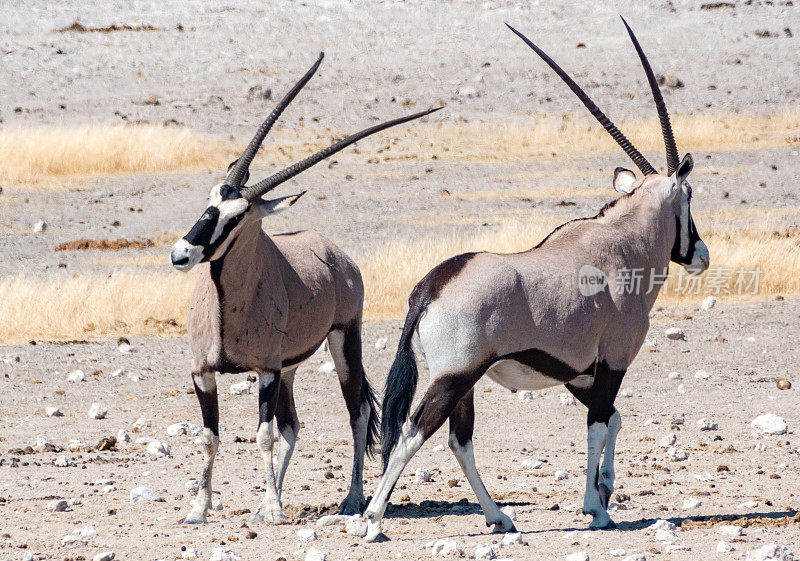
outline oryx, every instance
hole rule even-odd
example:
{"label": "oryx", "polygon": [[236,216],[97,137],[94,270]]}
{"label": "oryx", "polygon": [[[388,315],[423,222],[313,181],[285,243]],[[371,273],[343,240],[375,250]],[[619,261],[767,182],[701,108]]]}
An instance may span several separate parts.
{"label": "oryx", "polygon": [[[339,510],[346,514],[360,513],[364,505],[362,473],[365,450],[370,453],[376,438],[378,422],[375,399],[362,365],[361,330],[364,292],[361,275],[355,263],[339,248],[314,230],[269,237],[262,228],[262,218],[292,206],[302,194],[270,200],[260,198],[268,191],[356,141],[384,129],[427,115],[431,110],[379,124],[337,142],[331,146],[247,188],[248,168],[266,135],[279,116],[316,71],[322,60],[323,54],[265,120],[240,158],[231,165],[224,182],[211,188],[208,207],[186,236],[174,243],[171,254],[172,265],[183,272],[204,261],[211,264],[200,272],[187,320],[193,361],[192,376],[202,415],[204,464],[196,499],[185,523],[204,523],[211,503],[212,468],[219,441],[219,415],[215,373],[258,372],[258,444],[266,470],[266,492],[254,519],[275,522],[285,520],[280,499],[283,481],[299,429],[293,394],[293,384],[297,366],[314,353],[327,338],[349,414],[353,438],[353,465],[350,489]],[[273,416],[276,420],[281,439],[277,455],[277,475],[273,466]]]}
{"label": "oryx", "polygon": [[[644,341],[649,325],[648,317],[670,259],[682,265],[692,274],[699,274],[709,266],[708,250],[697,234],[690,212],[691,189],[686,179],[693,166],[690,154],[679,160],[666,109],[647,60],[630,32],[652,89],[664,133],[668,165],[668,175],[660,175],[560,67],[529,40],[511,28],[556,71],[645,175],[637,180],[632,172],[617,167],[612,185],[624,194],[591,218],[575,220],[558,227],[533,249],[515,254],[469,253],[448,259],[431,270],[413,289],[397,353],[388,377],[382,411],[383,476],[364,515],[368,522],[367,541],[381,538],[381,521],[390,495],[405,465],[424,442],[449,418],[449,443],[483,510],[487,524],[504,533],[514,529],[514,523],[494,504],[481,480],[474,461],[472,439],[474,422],[473,385],[484,375],[512,390],[537,390],[563,383],[588,409],[588,460],[584,512],[593,516],[591,528],[608,528],[614,525],[606,510],[614,484],[613,453],[621,419],[614,403],[622,378]],[[427,362],[432,381],[414,413],[408,417],[418,378],[413,345]],[[640,291],[619,291],[616,287],[626,270],[643,273]],[[601,283],[581,283],[581,275],[601,276]]]}

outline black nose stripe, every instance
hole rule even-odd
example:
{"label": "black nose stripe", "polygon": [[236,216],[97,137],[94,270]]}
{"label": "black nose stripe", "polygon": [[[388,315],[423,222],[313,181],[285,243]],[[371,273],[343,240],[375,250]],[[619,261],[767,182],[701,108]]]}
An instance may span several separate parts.
{"label": "black nose stripe", "polygon": [[187,242],[193,245],[205,247],[210,243],[213,234],[217,226],[220,214],[217,208],[212,206],[207,208],[201,217],[187,234],[184,238]]}
{"label": "black nose stripe", "polygon": [[223,184],[220,189],[220,196],[223,201],[236,199],[243,198],[239,190],[235,188],[225,184]]}

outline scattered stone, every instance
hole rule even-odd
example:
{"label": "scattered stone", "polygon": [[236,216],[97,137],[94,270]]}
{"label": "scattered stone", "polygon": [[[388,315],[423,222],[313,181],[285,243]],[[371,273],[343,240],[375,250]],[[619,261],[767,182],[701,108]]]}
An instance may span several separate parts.
{"label": "scattered stone", "polygon": [[448,538],[444,538],[426,544],[426,548],[430,546],[432,555],[444,557],[452,555],[457,556],[463,556],[463,550],[459,544],[455,540]]}
{"label": "scattered stone", "polygon": [[387,346],[388,341],[388,337],[380,337],[376,340],[375,345],[375,349],[378,350],[385,350]]}
{"label": "scattered stone", "polygon": [[682,379],[682,375],[678,372],[671,372],[668,374],[668,378],[671,380],[673,380]]}
{"label": "scattered stone", "polygon": [[570,393],[566,392],[562,393],[558,396],[560,402],[562,406],[571,406],[577,404],[576,398]]}
{"label": "scattered stone", "polygon": [[144,417],[140,417],[133,423],[132,428],[132,432],[138,432],[145,428],[148,428],[152,426],[152,421]]}
{"label": "scattered stone", "polygon": [[345,529],[348,534],[359,537],[364,537],[367,533],[367,521],[359,514],[355,514],[349,518],[345,524]]}
{"label": "scattered stone", "polygon": [[68,382],[73,383],[81,382],[85,380],[85,373],[81,370],[76,370],[68,374],[67,379]]}
{"label": "scattered stone", "polygon": [[157,440],[147,443],[146,450],[147,453],[152,456],[169,456],[170,452],[169,448],[167,444]]}
{"label": "scattered stone", "polygon": [[111,484],[103,486],[100,490],[100,494],[108,494],[113,492],[117,490],[117,489],[116,485],[112,484]]}
{"label": "scattered stone", "polygon": [[785,419],[771,413],[759,416],[751,422],[751,427],[760,431],[764,434],[773,435],[778,435],[785,434],[788,429]]}
{"label": "scattered stone", "polygon": [[134,504],[147,501],[158,502],[165,502],[164,498],[156,492],[148,487],[141,486],[135,488],[130,491],[130,502]]}
{"label": "scattered stone", "polygon": [[69,505],[66,500],[52,500],[47,503],[47,510],[53,512],[62,512],[67,511]]}
{"label": "scattered stone", "polygon": [[687,460],[689,456],[688,452],[682,449],[671,447],[667,449],[667,455],[670,461],[679,462]]}
{"label": "scattered stone", "polygon": [[646,561],[646,557],[645,554],[637,552],[624,558],[622,561]]}
{"label": "scattered stone", "polygon": [[699,370],[694,375],[695,379],[709,379],[711,375],[707,372],[703,370]]}
{"label": "scattered stone", "polygon": [[108,412],[108,408],[103,404],[99,402],[94,402],[90,407],[88,413],[88,417],[91,419],[96,419],[98,420],[103,419],[107,416]]}
{"label": "scattered stone", "polygon": [[215,496],[212,500],[211,510],[220,511],[224,509],[223,504],[220,498],[216,497]]}
{"label": "scattered stone", "polygon": [[248,379],[240,382],[232,384],[229,389],[229,393],[232,395],[238,395],[249,394],[251,390],[251,383]]}
{"label": "scattered stone", "polygon": [[522,402],[526,402],[533,401],[534,399],[534,393],[531,391],[526,391],[519,392],[518,399]]}
{"label": "scattered stone", "polygon": [[702,505],[701,501],[695,497],[690,497],[685,499],[682,506],[682,510],[689,510],[697,508]]}
{"label": "scattered stone", "polygon": [[[513,521],[517,521],[517,515],[516,511],[514,507],[510,505],[501,508],[501,512],[507,516]],[[508,535],[510,534],[505,534]]]}
{"label": "scattered stone", "polygon": [[660,86],[664,86],[672,88],[680,88],[684,87],[684,82],[677,77],[671,75],[667,75],[657,74],[656,78]]}
{"label": "scattered stone", "polygon": [[785,378],[781,378],[777,381],[776,385],[779,390],[787,390],[791,389],[792,385],[790,381]]}
{"label": "scattered stone", "polygon": [[757,507],[759,502],[755,501],[746,501],[738,505],[738,508],[743,509],[752,509]]}
{"label": "scattered stone", "polygon": [[186,422],[178,422],[167,427],[166,431],[169,436],[177,436],[181,435],[196,436],[200,435],[202,430],[199,426]]}
{"label": "scattered stone", "polygon": [[474,555],[475,559],[496,559],[497,556],[494,544],[485,545],[476,547],[474,551]]}
{"label": "scattered stone", "polygon": [[566,556],[565,561],[589,561],[590,558],[588,554],[584,552],[574,552]]}
{"label": "scattered stone", "polygon": [[426,469],[418,469],[415,474],[415,478],[417,482],[431,482],[431,472]]}
{"label": "scattered stone", "polygon": [[717,527],[717,533],[721,534],[727,537],[733,538],[738,537],[743,535],[743,531],[742,527],[735,525],[729,525],[721,525]]}
{"label": "scattered stone", "polygon": [[47,407],[45,410],[45,414],[49,417],[62,417],[64,416],[60,409],[56,407]]}
{"label": "scattered stone", "polygon": [[82,500],[78,497],[74,497],[67,500],[68,504],[71,508],[73,506],[82,504]]}
{"label": "scattered stone", "polygon": [[730,552],[733,548],[731,544],[723,540],[721,540],[717,543],[716,547],[716,551],[719,553],[723,553]]}
{"label": "scattered stone", "polygon": [[199,480],[192,478],[187,481],[184,486],[186,493],[193,496],[196,495],[199,489]]}
{"label": "scattered stone", "polygon": [[686,336],[684,331],[682,329],[673,327],[674,328],[668,328],[665,332],[665,336],[670,340],[686,340]]}
{"label": "scattered stone", "polygon": [[85,527],[76,529],[70,534],[64,536],[61,540],[61,545],[87,545],[89,539],[96,534],[94,526],[90,525]]}
{"label": "scattered stone", "polygon": [[332,374],[335,370],[335,364],[332,360],[324,362],[318,369],[317,372],[323,374]]}
{"label": "scattered stone", "polygon": [[658,447],[666,449],[674,445],[677,441],[677,435],[673,433],[670,433],[661,438],[658,442]]}
{"label": "scattered stone", "polygon": [[524,542],[522,538],[522,534],[519,532],[515,532],[513,533],[506,533],[501,540],[500,547],[506,547],[516,545],[524,545]]}
{"label": "scattered stone", "polygon": [[47,229],[48,225],[45,220],[41,220],[41,221],[36,222],[33,227],[33,232],[35,233],[39,233],[43,232]]}
{"label": "scattered stone", "polygon": [[327,561],[327,553],[324,552],[312,547],[308,551],[305,557],[305,561]]}
{"label": "scattered stone", "polygon": [[444,445],[440,444],[433,446],[432,451],[437,452],[441,452],[445,450],[445,449]]}
{"label": "scattered stone", "polygon": [[656,531],[655,535],[655,539],[664,544],[673,544],[678,541],[678,537],[677,533],[673,530],[662,529]]}
{"label": "scattered stone", "polygon": [[623,388],[620,393],[621,397],[633,397],[634,393],[632,389],[628,388]]}
{"label": "scattered stone", "polygon": [[702,418],[697,421],[697,426],[700,431],[715,431],[719,429],[718,423],[708,418]]}
{"label": "scattered stone", "polygon": [[223,547],[216,547],[212,549],[210,561],[238,561],[239,557],[229,548]]}
{"label": "scattered stone", "polygon": [[197,559],[201,557],[201,552],[192,547],[188,547],[181,552],[181,559]]}
{"label": "scattered stone", "polygon": [[326,515],[319,518],[316,523],[317,527],[332,526],[337,526],[344,525],[350,517],[346,515]]}
{"label": "scattered stone", "polygon": [[753,550],[747,553],[746,561],[794,561],[795,558],[791,550],[790,550],[785,546],[772,542],[756,550]]}
{"label": "scattered stone", "polygon": [[117,434],[116,440],[117,439],[118,444],[124,443],[128,443],[132,440],[128,432],[123,429],[120,429]]}
{"label": "scattered stone", "polygon": [[703,299],[700,308],[702,310],[709,310],[715,307],[717,301],[716,297],[712,296],[708,296]]}
{"label": "scattered stone", "polygon": [[522,467],[526,469],[540,469],[544,463],[536,459],[532,458],[528,458],[521,463]]}
{"label": "scattered stone", "polygon": [[554,477],[556,481],[563,480],[565,480],[569,478],[569,473],[563,470],[559,470],[555,472]]}
{"label": "scattered stone", "polygon": [[676,529],[676,525],[668,520],[661,519],[657,519],[654,523],[647,527],[647,529],[654,530],[669,530],[673,531]]}
{"label": "scattered stone", "polygon": [[55,467],[69,467],[74,466],[74,462],[64,455],[59,455],[54,462]]}
{"label": "scattered stone", "polygon": [[627,551],[623,549],[611,549],[608,554],[614,557],[622,557],[626,555]]}
{"label": "scattered stone", "polygon": [[92,561],[111,561],[115,559],[115,552],[111,551],[106,551],[97,554],[93,556]]}
{"label": "scattered stone", "polygon": [[297,535],[300,541],[314,541],[318,538],[316,533],[314,529],[310,528],[302,528],[297,531]]}
{"label": "scattered stone", "polygon": [[55,451],[57,447],[40,435],[33,442],[31,446],[34,451],[41,452],[48,452]]}

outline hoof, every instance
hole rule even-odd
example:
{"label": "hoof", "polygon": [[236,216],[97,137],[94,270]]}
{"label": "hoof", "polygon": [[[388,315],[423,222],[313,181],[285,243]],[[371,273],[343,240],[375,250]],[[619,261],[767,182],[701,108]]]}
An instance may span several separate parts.
{"label": "hoof", "polygon": [[375,520],[375,513],[366,513],[364,517],[367,521],[367,532],[364,540],[368,543],[380,543],[390,540],[382,531],[380,520]]}
{"label": "hoof", "polygon": [[187,525],[191,525],[206,524],[207,522],[205,514],[192,512],[184,519],[183,524]]}
{"label": "hoof", "polygon": [[617,528],[616,524],[606,513],[605,516],[595,516],[590,526],[590,530],[613,530]]}
{"label": "hoof", "polygon": [[607,510],[608,506],[613,490],[605,483],[600,483],[598,486],[598,491],[603,508]]}
{"label": "hoof", "polygon": [[258,511],[249,518],[248,522],[248,526],[253,526],[266,523],[267,524],[279,525],[288,523],[288,519],[281,511],[264,513],[260,511]]}
{"label": "hoof", "polygon": [[367,504],[364,499],[359,499],[353,500],[349,499],[345,499],[340,505],[338,509],[338,513],[342,515],[349,515],[362,514],[366,508]]}
{"label": "hoof", "polygon": [[389,541],[389,537],[385,534],[380,532],[373,536],[367,534],[364,540],[368,543],[381,543]]}
{"label": "hoof", "polygon": [[494,521],[487,521],[486,523],[487,527],[493,525],[492,533],[502,533],[517,532],[516,528],[512,520],[507,515],[502,515],[501,519]]}

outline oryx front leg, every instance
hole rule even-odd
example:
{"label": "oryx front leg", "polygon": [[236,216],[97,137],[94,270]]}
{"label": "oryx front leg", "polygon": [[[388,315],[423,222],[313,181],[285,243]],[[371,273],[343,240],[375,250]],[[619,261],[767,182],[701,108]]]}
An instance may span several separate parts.
{"label": "oryx front leg", "polygon": [[450,416],[450,433],[448,443],[473,490],[484,513],[486,521],[486,526],[494,526],[493,532],[498,533],[512,532],[516,530],[512,520],[500,510],[489,494],[478,473],[474,457],[472,438],[474,426],[474,389],[471,390],[462,398]]}
{"label": "oryx front leg", "polygon": [[275,412],[278,395],[280,376],[279,371],[259,373],[259,422],[256,441],[264,462],[266,487],[263,500],[258,510],[250,520],[254,522],[281,523],[287,520],[283,513],[272,459],[273,443],[274,439],[272,423]]}
{"label": "oryx front leg", "polygon": [[280,387],[275,416],[280,439],[276,464],[277,470],[276,483],[279,499],[282,495],[282,489],[286,473],[295,445],[300,426],[296,410],[293,392],[293,385],[295,377],[296,369],[282,373],[280,377]]}
{"label": "oryx front leg", "polygon": [[184,521],[185,524],[206,524],[206,515],[211,506],[212,488],[211,484],[214,460],[219,447],[219,416],[217,390],[214,372],[192,373],[195,391],[200,405],[204,428],[201,438],[203,449],[203,456],[204,462],[196,497],[192,503],[192,509]]}

